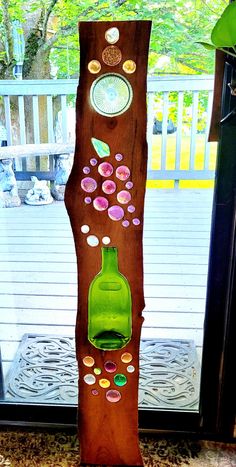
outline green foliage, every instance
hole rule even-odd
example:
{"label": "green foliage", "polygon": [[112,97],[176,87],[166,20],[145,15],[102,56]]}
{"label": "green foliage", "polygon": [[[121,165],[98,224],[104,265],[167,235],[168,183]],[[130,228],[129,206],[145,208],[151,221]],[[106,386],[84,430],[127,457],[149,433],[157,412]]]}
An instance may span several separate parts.
{"label": "green foliage", "polygon": [[212,31],[211,38],[213,44],[217,47],[233,47],[236,43],[236,3],[235,1],[227,6],[220,18],[217,22]]}
{"label": "green foliage", "polygon": [[[152,31],[150,44],[149,65],[149,73],[153,74],[168,73],[213,73],[214,61],[213,45],[208,50],[202,49],[200,45],[197,51],[194,44],[204,36],[209,36],[213,25],[226,4],[226,0],[202,0],[142,0],[72,0],[16,0],[2,0],[0,11],[0,54],[4,53],[9,37],[7,37],[7,21],[11,27],[13,21],[17,20],[21,22],[24,33],[26,45],[26,52],[25,61],[30,62],[37,59],[37,50],[35,54],[30,53],[30,41],[35,34],[39,48],[49,49],[53,76],[64,78],[78,75],[79,68],[78,21],[95,20],[152,20]],[[30,74],[32,68],[30,63],[24,68]],[[4,7],[8,14],[8,19],[3,16]],[[37,76],[41,78],[45,76]]]}
{"label": "green foliage", "polygon": [[[217,21],[211,32],[211,39],[212,43],[198,42],[202,45],[207,49],[218,49],[224,51],[232,56],[236,57],[236,26],[235,28],[236,22],[236,1],[231,2],[224,10],[220,17]],[[224,49],[225,47],[233,48],[231,50]]]}

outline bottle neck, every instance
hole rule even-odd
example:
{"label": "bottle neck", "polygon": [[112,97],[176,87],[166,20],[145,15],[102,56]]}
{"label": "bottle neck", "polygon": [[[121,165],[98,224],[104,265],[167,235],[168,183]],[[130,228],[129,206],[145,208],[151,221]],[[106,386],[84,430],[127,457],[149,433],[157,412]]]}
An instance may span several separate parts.
{"label": "bottle neck", "polygon": [[103,247],[102,250],[102,273],[108,273],[106,272],[113,273],[117,273],[118,271],[118,252],[116,247]]}

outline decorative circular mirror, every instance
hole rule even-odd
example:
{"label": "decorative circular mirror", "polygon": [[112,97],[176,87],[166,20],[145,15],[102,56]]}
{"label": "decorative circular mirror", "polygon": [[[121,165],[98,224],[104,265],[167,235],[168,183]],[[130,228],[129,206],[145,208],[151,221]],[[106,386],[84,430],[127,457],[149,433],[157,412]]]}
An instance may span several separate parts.
{"label": "decorative circular mirror", "polygon": [[113,73],[109,73],[101,76],[93,82],[90,91],[90,97],[91,103],[96,112],[102,115],[110,117],[121,115],[123,113],[130,107],[132,101],[133,95],[132,87],[126,78],[121,75]]}

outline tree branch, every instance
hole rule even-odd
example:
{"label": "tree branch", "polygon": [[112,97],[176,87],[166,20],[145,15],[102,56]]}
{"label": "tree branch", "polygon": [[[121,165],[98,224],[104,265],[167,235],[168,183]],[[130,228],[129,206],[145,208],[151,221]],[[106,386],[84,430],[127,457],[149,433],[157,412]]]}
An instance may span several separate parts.
{"label": "tree branch", "polygon": [[44,47],[43,45],[44,50],[51,49],[63,32],[64,35],[69,35],[75,32],[75,28],[73,26],[69,26],[69,25],[61,28],[49,39],[45,42]]}
{"label": "tree branch", "polygon": [[5,29],[6,41],[6,55],[7,61],[9,64],[13,61],[14,57],[13,52],[13,38],[12,33],[11,18],[9,12],[9,1],[7,0],[2,0],[3,21],[4,31]]}
{"label": "tree branch", "polygon": [[43,21],[42,32],[42,39],[44,43],[46,41],[47,33],[48,22],[51,14],[53,10],[53,9],[58,1],[59,0],[52,0],[47,10],[46,11],[45,16]]}

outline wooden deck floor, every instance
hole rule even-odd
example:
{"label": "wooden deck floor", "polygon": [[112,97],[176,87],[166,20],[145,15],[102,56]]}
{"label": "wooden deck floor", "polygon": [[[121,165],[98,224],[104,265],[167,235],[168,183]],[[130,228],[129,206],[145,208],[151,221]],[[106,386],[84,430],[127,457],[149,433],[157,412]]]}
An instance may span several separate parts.
{"label": "wooden deck floor", "polygon": [[[7,372],[22,336],[26,333],[73,336],[76,313],[76,265],[72,233],[63,202],[55,202],[47,206],[29,206],[23,204],[20,208],[0,209],[0,342],[2,353],[4,374]],[[147,190],[145,214],[144,245],[145,290],[146,306],[144,313],[145,320],[142,332],[142,337],[154,338],[193,339],[200,352],[202,343],[208,261],[212,195],[212,190],[169,190]]]}

